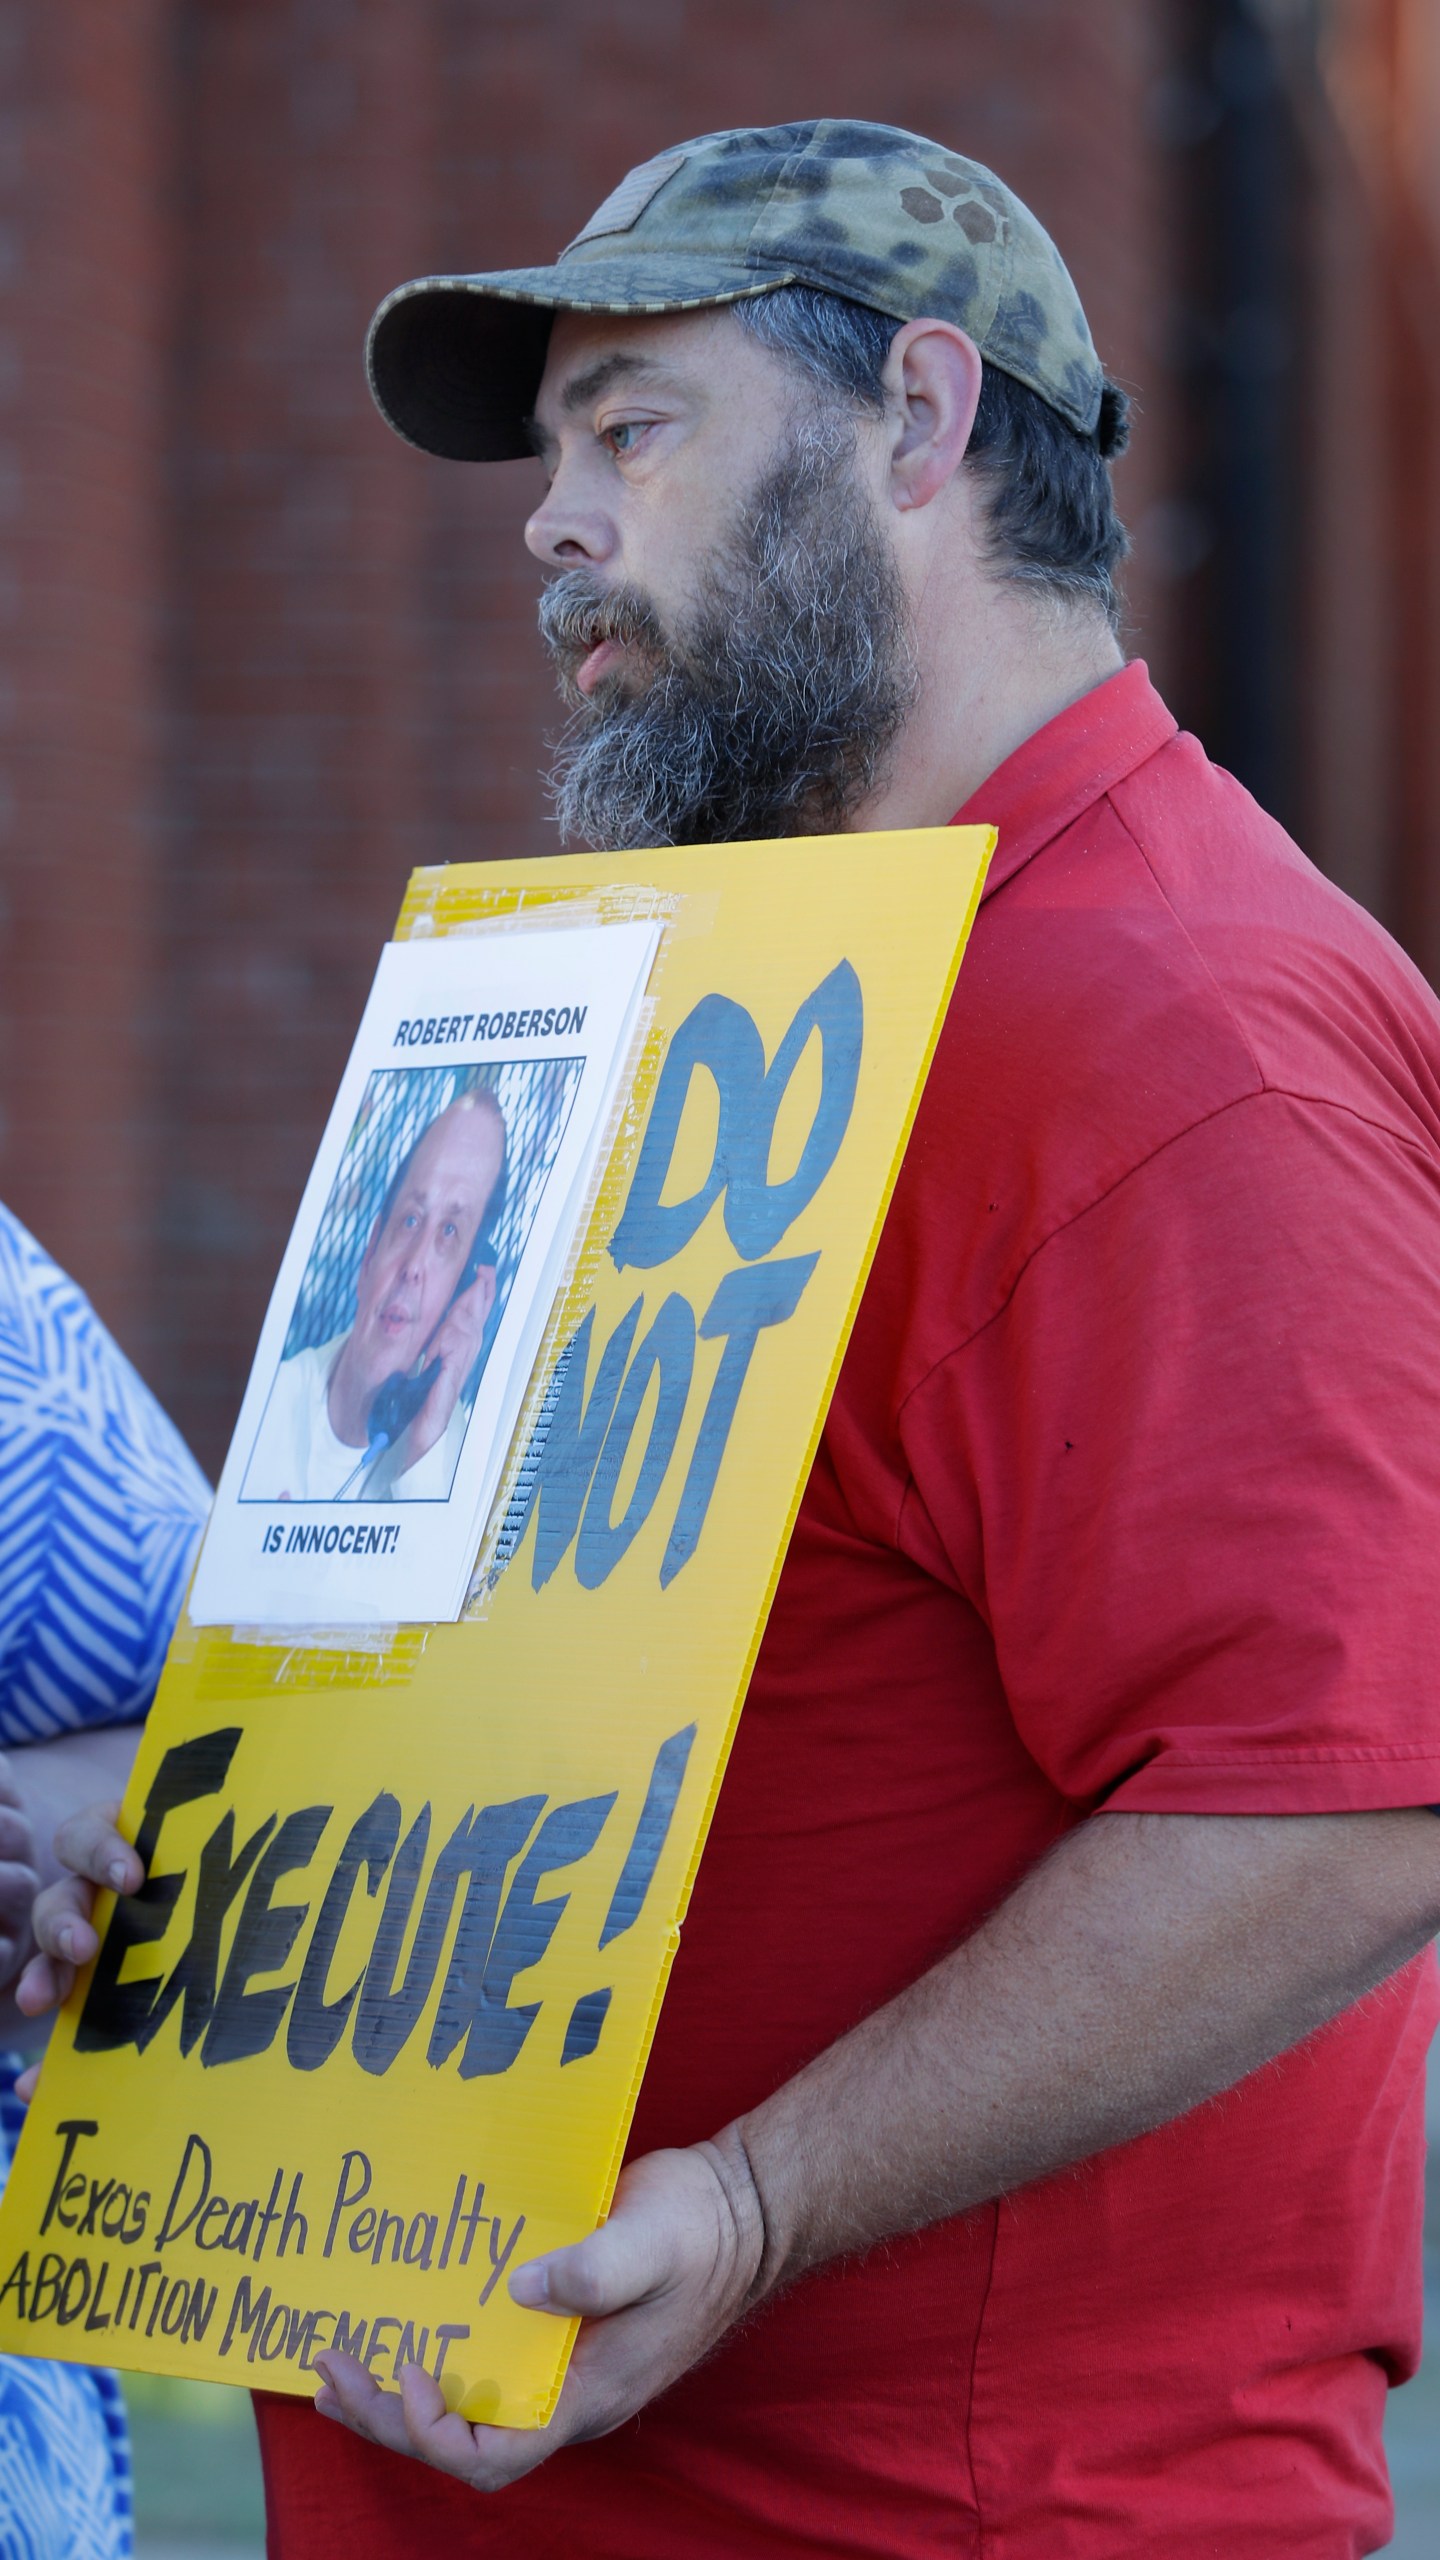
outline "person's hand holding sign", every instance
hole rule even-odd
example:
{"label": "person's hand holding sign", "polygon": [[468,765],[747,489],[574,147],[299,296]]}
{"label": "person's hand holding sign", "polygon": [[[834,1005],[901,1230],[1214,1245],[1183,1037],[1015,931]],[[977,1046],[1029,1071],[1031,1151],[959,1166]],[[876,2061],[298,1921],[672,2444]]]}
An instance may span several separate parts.
{"label": "person's hand holding sign", "polygon": [[[1075,1828],[970,1937],[713,2140],[649,2155],[624,2171],[609,2221],[577,2243],[514,2268],[509,2293],[524,2308],[585,2321],[553,2420],[541,2429],[478,2427],[445,2410],[438,2381],[408,2364],[390,2393],[349,2356],[321,2354],[319,2409],[375,2443],[422,2459],[480,2491],[509,2486],[565,2446],[611,2432],[709,2354],[746,2310],[813,2269],[976,2206],[1168,2122],[1255,2071],[1392,1975],[1435,1935],[1440,1904],[1440,1835],[1430,1811],[1411,1809],[1341,1816],[1097,1815]],[[56,1851],[73,1873],[39,1896],[33,1922],[40,1953],[23,1974],[16,2000],[32,2016],[59,2001],[95,1950],[93,1888],[138,1889],[141,1862],[115,1826],[112,1807],[77,1816],[57,1833]],[[1186,2008],[1196,1979],[1225,1978],[1224,2002]]]}
{"label": "person's hand holding sign", "polygon": [[[108,1801],[98,1813],[80,1812],[103,1787],[115,1795],[127,1777],[139,1730],[134,1724],[71,1731],[0,1755],[0,1993],[11,2012],[2,2029],[8,2041],[19,2040],[14,2012],[32,2019],[67,1996],[78,1966],[95,1953],[97,1942],[88,1922],[94,1889],[69,1872],[81,1826],[98,1822],[114,1845],[109,1855],[124,1862],[124,1882],[136,1888],[143,1878],[139,1859],[112,1829],[119,1803]],[[39,1899],[84,1932],[75,1963],[36,1955],[32,1907],[39,1908]]]}
{"label": "person's hand holding sign", "polygon": [[315,2405],[369,2440],[450,2473],[478,2491],[502,2489],[535,2469],[564,2446],[607,2434],[633,2415],[713,2348],[743,2313],[755,2290],[766,2238],[760,2202],[741,2139],[733,2128],[713,2142],[650,2154],[623,2171],[608,2222],[579,2243],[518,2267],[508,2282],[511,2296],[526,2307],[584,2321],[554,2417],[541,2429],[473,2425],[446,2407],[441,2385],[418,2365],[402,2369],[399,2393],[381,2388],[356,2359],[330,2352],[315,2359],[326,2380]]}
{"label": "person's hand holding sign", "polygon": [[[117,1893],[137,1892],[145,1879],[141,1858],[116,1828],[120,1805],[113,1801],[74,1812],[54,1833],[54,1856],[62,1873],[35,1898],[31,1924],[36,1949],[13,1987],[15,2006],[26,2017],[38,2019],[67,2000],[80,1970],[98,1953],[99,1939],[92,1920],[96,1893],[101,1886]],[[17,2080],[17,2095],[29,2101],[40,2069],[37,2061]]]}
{"label": "person's hand holding sign", "polygon": [[[1295,2043],[1406,1961],[1432,1935],[1440,1902],[1440,1839],[1432,1814],[1413,1810],[1337,1817],[1098,1816],[1076,1828],[969,1939],[711,2142],[648,2155],[623,2172],[610,2221],[579,2243],[517,2268],[508,2281],[516,2302],[585,2321],[553,2420],[538,2431],[474,2426],[445,2411],[439,2384],[412,2366],[387,2393],[350,2357],[317,2357],[327,2382],[316,2405],[375,2443],[420,2457],[482,2491],[508,2486],[565,2446],[611,2432],[705,2357],[746,2310],[813,2269],[975,2206],[1180,2115]],[[1226,2000],[1198,2017],[1185,1998],[1202,1972],[1231,1985]],[[1256,1932],[1268,1962],[1253,1965]]]}

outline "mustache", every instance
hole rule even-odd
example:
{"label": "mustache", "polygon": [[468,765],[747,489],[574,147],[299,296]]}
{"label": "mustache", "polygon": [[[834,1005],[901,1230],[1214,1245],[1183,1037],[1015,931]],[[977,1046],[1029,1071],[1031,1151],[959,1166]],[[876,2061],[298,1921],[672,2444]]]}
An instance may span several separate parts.
{"label": "mustache", "polygon": [[665,635],[653,606],[640,590],[630,585],[606,590],[590,570],[575,569],[559,572],[543,589],[537,614],[541,637],[555,666],[563,691],[576,707],[584,701],[574,683],[575,671],[591,649],[606,640],[637,649],[658,663],[668,655]]}

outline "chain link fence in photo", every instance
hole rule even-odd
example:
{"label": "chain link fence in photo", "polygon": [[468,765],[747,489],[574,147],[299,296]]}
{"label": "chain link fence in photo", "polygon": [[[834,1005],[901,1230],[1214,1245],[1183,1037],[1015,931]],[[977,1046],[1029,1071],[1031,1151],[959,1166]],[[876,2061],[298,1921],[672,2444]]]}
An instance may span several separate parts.
{"label": "chain link fence in photo", "polygon": [[505,1200],[489,1240],[498,1275],[495,1300],[479,1356],[465,1392],[471,1393],[500,1322],[544,1188],[553,1168],[583,1069],[582,1058],[380,1070],[371,1075],[317,1234],[286,1337],[284,1359],[348,1332],[356,1316],[356,1283],[364,1251],[391,1182],[410,1150],[435,1118],[463,1093],[480,1090],[492,1093],[506,1124]]}

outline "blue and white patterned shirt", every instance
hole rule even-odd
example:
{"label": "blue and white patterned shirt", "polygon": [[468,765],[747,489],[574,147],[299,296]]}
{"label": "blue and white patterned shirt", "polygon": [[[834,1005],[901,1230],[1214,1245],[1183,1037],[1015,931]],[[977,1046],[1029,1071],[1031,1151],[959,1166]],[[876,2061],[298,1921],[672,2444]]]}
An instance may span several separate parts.
{"label": "blue and white patterned shirt", "polygon": [[[98,1320],[83,1294],[7,1211],[0,1207],[0,1749],[144,1716],[154,1690],[210,1499],[208,1486],[175,1430]],[[120,2391],[113,2374],[0,2355],[0,2560],[128,2560],[133,2547],[130,2463]],[[13,2098],[14,2058],[0,2057],[0,2183],[23,2112]]]}

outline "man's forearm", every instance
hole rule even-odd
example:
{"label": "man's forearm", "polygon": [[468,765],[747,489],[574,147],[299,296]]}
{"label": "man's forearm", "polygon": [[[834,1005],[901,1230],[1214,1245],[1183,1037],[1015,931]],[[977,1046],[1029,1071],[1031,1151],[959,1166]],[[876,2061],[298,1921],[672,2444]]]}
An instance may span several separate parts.
{"label": "man's forearm", "polygon": [[964,2210],[1179,2116],[1299,2041],[1407,1962],[1440,1928],[1440,1822],[1424,1811],[1320,1817],[1099,1816],[1068,1837],[971,1939],[717,2139],[722,2159],[753,2178],[766,2226],[758,2293],[837,2256]]}
{"label": "man's forearm", "polygon": [[[1101,1816],[1070,1836],[967,1943],[714,2141],[645,2156],[624,2170],[609,2219],[588,2237],[518,2266],[508,2281],[515,2302],[585,2321],[554,2419],[540,2432],[469,2426],[449,2413],[434,2377],[410,2368],[398,2400],[347,2356],[324,2354],[319,2407],[375,2442],[413,2453],[481,2489],[504,2487],[566,2443],[614,2428],[707,2354],[750,2304],[809,2267],[958,2212],[1176,2117],[1302,2038],[1404,1963],[1440,1926],[1440,1823],[1426,1812],[1316,1818]],[[117,1844],[97,1837],[81,1865],[98,1874]]]}

